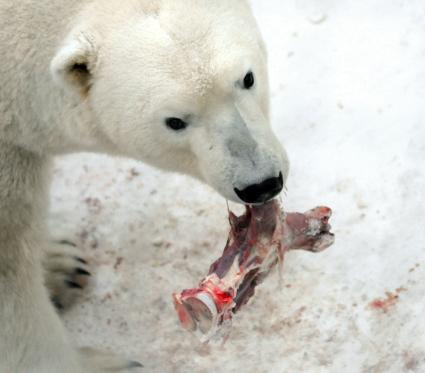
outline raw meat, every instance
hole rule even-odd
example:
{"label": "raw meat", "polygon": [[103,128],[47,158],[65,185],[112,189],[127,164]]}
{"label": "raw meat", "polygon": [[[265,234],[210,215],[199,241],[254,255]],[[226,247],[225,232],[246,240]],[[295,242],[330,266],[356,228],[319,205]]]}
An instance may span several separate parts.
{"label": "raw meat", "polygon": [[334,243],[334,236],[330,231],[329,219],[332,212],[328,207],[318,207],[303,214],[299,213],[289,213],[285,215],[278,201],[274,200],[262,206],[247,206],[245,214],[239,217],[230,212],[229,218],[231,229],[227,243],[222,256],[211,266],[207,277],[203,279],[197,288],[185,290],[179,294],[173,294],[174,304],[183,328],[198,334],[201,340],[205,342],[214,337],[225,336],[229,333],[233,313],[237,312],[254,294],[256,286],[261,283],[275,265],[283,262],[284,254],[291,250],[305,250],[313,252],[320,252]]}

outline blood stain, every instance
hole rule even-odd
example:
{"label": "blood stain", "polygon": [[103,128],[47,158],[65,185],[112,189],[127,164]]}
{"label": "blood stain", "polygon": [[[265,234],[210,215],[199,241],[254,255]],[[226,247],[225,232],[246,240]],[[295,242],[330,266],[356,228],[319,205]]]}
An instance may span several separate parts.
{"label": "blood stain", "polygon": [[386,294],[386,298],[376,299],[369,303],[369,306],[374,309],[384,311],[382,312],[387,313],[392,306],[396,305],[399,299],[399,295],[394,293],[388,292]]}

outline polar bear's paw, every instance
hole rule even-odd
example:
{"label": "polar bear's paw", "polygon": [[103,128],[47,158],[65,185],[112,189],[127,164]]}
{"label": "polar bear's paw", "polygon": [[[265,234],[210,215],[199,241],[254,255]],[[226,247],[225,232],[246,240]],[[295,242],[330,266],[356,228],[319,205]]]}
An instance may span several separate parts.
{"label": "polar bear's paw", "polygon": [[43,261],[43,265],[45,272],[45,284],[49,291],[51,299],[58,310],[62,311],[70,307],[81,295],[83,290],[87,285],[91,275],[89,271],[88,264],[86,260],[82,258],[81,251],[72,243],[65,241],[59,242],[51,242],[48,246]]}
{"label": "polar bear's paw", "polygon": [[100,373],[109,372],[129,372],[134,373],[142,371],[143,365],[136,361],[132,361],[115,355],[108,352],[103,352],[90,348],[81,348],[80,352],[82,359],[83,365],[88,368],[90,372]]}

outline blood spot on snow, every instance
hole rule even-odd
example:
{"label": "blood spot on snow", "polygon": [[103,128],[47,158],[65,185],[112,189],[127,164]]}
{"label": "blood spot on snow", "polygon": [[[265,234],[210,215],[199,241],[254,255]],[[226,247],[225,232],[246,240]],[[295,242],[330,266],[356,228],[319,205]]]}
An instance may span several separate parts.
{"label": "blood spot on snow", "polygon": [[374,309],[377,310],[383,311],[384,313],[388,312],[390,308],[396,305],[399,299],[399,295],[397,293],[387,292],[386,294],[386,298],[376,299],[369,303],[369,306]]}

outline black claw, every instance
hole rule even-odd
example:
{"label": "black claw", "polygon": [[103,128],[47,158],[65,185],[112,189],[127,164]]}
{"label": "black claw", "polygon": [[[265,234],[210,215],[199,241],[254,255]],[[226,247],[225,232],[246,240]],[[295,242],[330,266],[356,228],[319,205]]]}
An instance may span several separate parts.
{"label": "black claw", "polygon": [[79,275],[87,276],[91,276],[91,273],[81,268],[76,268],[75,273]]}
{"label": "black claw", "polygon": [[52,302],[54,306],[55,306],[57,310],[62,311],[64,310],[64,307],[56,298],[52,298]]}
{"label": "black claw", "polygon": [[128,368],[142,368],[144,367],[143,364],[142,364],[139,362],[135,361],[131,361],[128,366]]}
{"label": "black claw", "polygon": [[78,257],[74,257],[75,260],[83,264],[87,265],[88,263],[87,261],[82,258]]}
{"label": "black claw", "polygon": [[66,240],[63,240],[59,242],[61,244],[70,246],[75,247],[77,247],[77,245],[71,242]]}
{"label": "black claw", "polygon": [[74,281],[65,280],[66,285],[71,288],[78,289],[83,289],[83,287],[77,283],[73,282]]}

